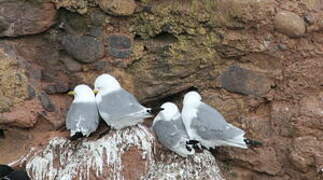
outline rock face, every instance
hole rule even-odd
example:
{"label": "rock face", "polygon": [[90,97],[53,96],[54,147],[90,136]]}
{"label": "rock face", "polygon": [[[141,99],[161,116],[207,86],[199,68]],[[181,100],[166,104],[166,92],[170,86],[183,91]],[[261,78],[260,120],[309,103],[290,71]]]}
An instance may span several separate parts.
{"label": "rock face", "polygon": [[[244,150],[224,147],[211,152],[220,161],[219,165],[226,179],[280,179],[311,180],[322,179],[322,140],[323,64],[322,57],[323,4],[320,0],[302,1],[249,0],[243,1],[236,0],[192,1],[104,0],[100,1],[86,0],[53,0],[49,2],[37,1],[0,0],[0,127],[7,138],[0,140],[0,162],[6,163],[14,160],[26,153],[29,148],[34,147],[38,150],[49,148],[55,158],[59,156],[47,143],[48,139],[68,133],[56,131],[64,122],[65,116],[72,99],[65,94],[79,84],[84,83],[92,86],[95,79],[99,74],[110,73],[118,79],[124,88],[135,95],[141,103],[148,107],[156,107],[167,101],[173,101],[181,106],[184,93],[197,87],[204,101],[219,110],[229,122],[245,130],[247,137],[261,141],[264,145],[251,150]],[[212,158],[205,154],[199,154],[195,160],[189,159],[183,161],[157,146],[156,151],[161,151],[162,157],[155,156],[159,161],[147,170],[146,161],[142,161],[140,149],[132,146],[122,154],[121,161],[129,169],[121,174],[126,179],[131,176],[143,177],[147,179],[163,175],[159,169],[165,172],[178,172],[170,167],[199,166],[199,158]],[[49,141],[63,154],[78,148],[63,138],[58,140],[65,146],[60,148],[53,141]],[[80,150],[88,152],[86,148],[92,147],[96,142],[92,141],[80,143]],[[36,166],[28,160],[30,175],[36,176]],[[48,164],[45,151],[39,151],[38,157]],[[69,153],[66,158],[75,163],[75,155]],[[186,177],[195,173],[186,171],[182,176]],[[146,119],[145,126],[149,127],[152,120]],[[90,168],[90,174],[96,177],[96,172]],[[212,166],[213,161],[208,161],[208,166]],[[127,157],[132,157],[131,161],[126,161]]]}
{"label": "rock face", "polygon": [[171,152],[166,150],[156,154],[155,144],[157,139],[150,133],[148,129],[140,125],[138,126],[117,131],[111,130],[109,134],[98,140],[81,141],[77,143],[73,143],[62,137],[58,137],[51,139],[45,147],[31,152],[26,160],[26,169],[31,178],[35,180],[67,179],[172,179],[176,178],[187,179],[195,179],[199,178],[204,179],[222,180],[217,164],[212,154],[206,151],[189,158],[182,158]]}
{"label": "rock face", "polygon": [[0,37],[15,37],[23,35],[27,35],[36,34],[42,32],[46,30],[55,23],[56,13],[56,9],[52,3],[43,3],[39,4],[35,3],[31,3],[20,1],[0,1]]}
{"label": "rock face", "polygon": [[[289,157],[290,158],[293,165],[299,170],[303,172],[308,172],[309,170],[309,166],[314,164],[318,171],[319,172],[322,167],[323,155],[323,142],[321,141],[317,141],[317,139],[313,137],[309,136],[304,136],[306,137],[300,137],[295,139],[293,143],[295,144],[292,148],[292,152]],[[305,154],[306,152],[307,156],[302,155],[300,154]]]}

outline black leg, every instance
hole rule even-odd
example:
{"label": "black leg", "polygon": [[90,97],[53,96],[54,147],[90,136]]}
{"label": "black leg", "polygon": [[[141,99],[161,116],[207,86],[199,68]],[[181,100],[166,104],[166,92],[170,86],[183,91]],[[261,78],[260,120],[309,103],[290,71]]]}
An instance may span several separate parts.
{"label": "black leg", "polygon": [[192,151],[192,148],[188,145],[186,145],[186,149],[190,152]]}
{"label": "black leg", "polygon": [[105,129],[107,130],[102,131],[96,139],[100,139],[101,138],[105,135],[109,133],[110,129],[110,128]]}
{"label": "black leg", "polygon": [[70,141],[76,141],[76,140],[81,138],[84,137],[82,133],[80,132],[76,132],[75,135],[74,135],[68,139],[72,140]]}
{"label": "black leg", "polygon": [[194,145],[199,143],[199,141],[195,140],[190,140],[185,143],[187,144],[193,144]]}

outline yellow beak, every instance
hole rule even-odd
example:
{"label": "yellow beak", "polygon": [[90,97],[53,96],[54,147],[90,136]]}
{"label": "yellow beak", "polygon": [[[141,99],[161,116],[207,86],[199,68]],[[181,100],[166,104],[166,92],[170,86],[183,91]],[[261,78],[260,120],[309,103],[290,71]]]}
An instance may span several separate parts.
{"label": "yellow beak", "polygon": [[96,90],[93,90],[93,93],[96,94],[98,93],[98,90],[94,89]]}
{"label": "yellow beak", "polygon": [[67,94],[71,96],[75,95],[75,92],[73,91],[69,91]]}

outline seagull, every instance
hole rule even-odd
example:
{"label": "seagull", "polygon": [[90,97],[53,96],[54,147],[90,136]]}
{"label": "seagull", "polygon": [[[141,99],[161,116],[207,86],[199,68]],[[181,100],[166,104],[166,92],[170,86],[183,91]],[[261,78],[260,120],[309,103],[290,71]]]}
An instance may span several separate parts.
{"label": "seagull", "polygon": [[98,94],[96,94],[96,101],[99,111],[101,117],[108,125],[114,129],[121,129],[126,127],[133,126],[139,123],[142,123],[145,118],[152,117],[153,112],[154,112],[151,108],[147,108],[140,104],[136,98],[131,94],[121,87],[118,81],[112,76],[108,74],[102,74],[96,78],[94,85],[95,87],[94,92]]}
{"label": "seagull", "polygon": [[158,141],[163,145],[172,151],[183,157],[187,157],[189,155],[193,155],[195,152],[195,150],[187,144],[189,142],[189,138],[186,132],[179,109],[178,108],[175,104],[170,102],[165,102],[167,103],[162,104],[161,108],[165,109],[161,111],[160,111],[156,117],[154,119],[152,127],[153,130],[157,136]]}
{"label": "seagull", "polygon": [[74,95],[74,99],[71,105],[67,114],[66,121],[66,126],[71,132],[70,134],[71,138],[69,139],[74,140],[85,136],[87,137],[93,132],[97,129],[99,122],[99,115],[94,93],[90,87],[84,84],[80,84],[80,85],[75,86],[74,91],[71,91],[67,94],[72,95]]}
{"label": "seagull", "polygon": [[224,118],[217,110],[201,101],[201,97],[199,93],[195,91],[191,91],[186,93],[184,97],[183,103],[182,116],[183,122],[189,137],[192,140],[198,141],[201,145],[208,149],[213,148],[217,146],[231,146],[246,149],[248,144],[254,144],[261,143],[251,140],[244,138],[245,133],[242,129],[238,128],[227,122]]}

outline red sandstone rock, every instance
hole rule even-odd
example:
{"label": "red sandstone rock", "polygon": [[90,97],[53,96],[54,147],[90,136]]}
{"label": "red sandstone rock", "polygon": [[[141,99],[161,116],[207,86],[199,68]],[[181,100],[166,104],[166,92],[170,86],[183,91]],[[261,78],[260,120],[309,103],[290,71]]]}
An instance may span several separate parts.
{"label": "red sandstone rock", "polygon": [[272,83],[269,78],[268,78],[261,73],[245,69],[235,65],[229,67],[227,71],[223,72],[219,78],[222,87],[230,91],[247,95],[255,95],[259,96],[263,95],[269,91]]}
{"label": "red sandstone rock", "polygon": [[[107,72],[117,76],[123,86],[149,106],[157,106],[164,101],[171,100],[181,104],[183,92],[194,86],[198,87],[206,102],[219,109],[230,122],[246,130],[246,136],[263,142],[265,146],[252,150],[241,150],[224,147],[216,154],[216,158],[224,162],[222,170],[228,179],[270,179],[297,180],[304,179],[315,180],[322,177],[322,165],[321,144],[323,135],[322,126],[322,66],[323,45],[321,3],[317,1],[242,1],[230,0],[207,4],[194,1],[193,6],[187,1],[136,1],[138,11],[131,16],[125,17],[110,16],[101,13],[97,23],[90,15],[94,11],[100,11],[99,7],[87,0],[75,1],[56,1],[56,5],[76,9],[80,8],[89,14],[78,15],[74,14],[68,18],[58,19],[59,27],[53,26],[45,33],[2,40],[0,44],[0,96],[7,101],[0,105],[5,111],[7,119],[5,124],[0,120],[1,128],[5,129],[6,139],[0,139],[0,162],[10,162],[35,145],[46,146],[48,138],[58,136],[68,132],[57,132],[52,129],[64,123],[64,115],[72,99],[62,94],[50,94],[48,98],[55,106],[55,112],[47,112],[40,106],[36,96],[47,86],[61,82],[69,88],[73,88],[77,83],[86,83],[91,85],[98,74]],[[96,63],[83,65],[77,64],[68,65],[58,60],[65,56],[59,43],[63,31],[95,37],[99,34],[124,33],[134,37],[132,55],[128,57],[126,66],[119,62],[125,59],[111,62],[110,57],[102,59]],[[302,29],[303,25],[295,28],[289,24],[296,19],[286,23],[289,29],[280,34],[275,25],[275,13],[284,11],[292,12],[304,17],[308,27],[305,37]],[[248,76],[229,76],[228,80],[240,78],[243,83],[234,86],[237,92],[224,90],[216,80],[229,67],[238,63]],[[134,160],[139,161],[140,171],[145,168],[139,158],[141,151],[133,147],[122,158],[127,166],[134,167]],[[21,30],[16,30],[14,35],[32,32],[36,34],[34,18],[23,27],[33,27],[30,32],[15,22]],[[25,7],[32,1],[2,1],[1,8],[15,2],[14,9],[21,10],[17,6]],[[54,15],[52,4],[48,4],[48,12],[32,11],[36,15],[43,14],[46,22]],[[0,34],[8,31],[7,16],[0,15]],[[164,167],[164,163],[154,166],[154,170],[173,171]],[[127,178],[132,173],[139,176],[142,172],[122,171]],[[17,17],[18,10],[6,14],[13,14],[17,20],[24,20],[28,17]],[[302,38],[288,38],[296,32],[300,32]],[[175,161],[184,167],[191,162]],[[131,156],[133,161],[126,162],[127,156]],[[173,154],[157,153],[168,157]],[[267,83],[266,79],[270,79],[275,84]],[[15,125],[29,129],[16,128]],[[254,97],[259,91],[261,96]],[[156,177],[157,173],[148,177]],[[42,32],[47,30],[44,25]]]}
{"label": "red sandstone rock", "polygon": [[292,164],[299,170],[303,172],[308,172],[310,168],[310,166],[315,166],[317,170],[321,170],[319,169],[322,168],[323,164],[322,165],[323,149],[323,142],[318,140],[317,138],[309,136],[305,136],[303,137],[299,137],[294,139],[293,144],[293,149],[291,149],[292,152],[289,157],[290,157]]}
{"label": "red sandstone rock", "polygon": [[274,20],[275,27],[278,31],[287,35],[291,37],[300,37],[304,35],[306,29],[305,28],[305,24],[303,19],[296,14],[292,12],[282,11],[277,14]]}
{"label": "red sandstone rock", "polygon": [[15,37],[19,36],[35,34],[40,33],[45,31],[55,23],[56,13],[56,9],[52,3],[43,3],[39,4],[35,3],[19,1],[2,1],[0,4],[0,37]]}
{"label": "red sandstone rock", "polygon": [[8,126],[28,127],[33,127],[36,123],[39,116],[39,113],[43,110],[38,100],[36,99],[32,99],[34,100],[28,100],[21,103],[16,104],[13,108],[10,109],[10,112],[1,113],[0,124],[10,125]]}

